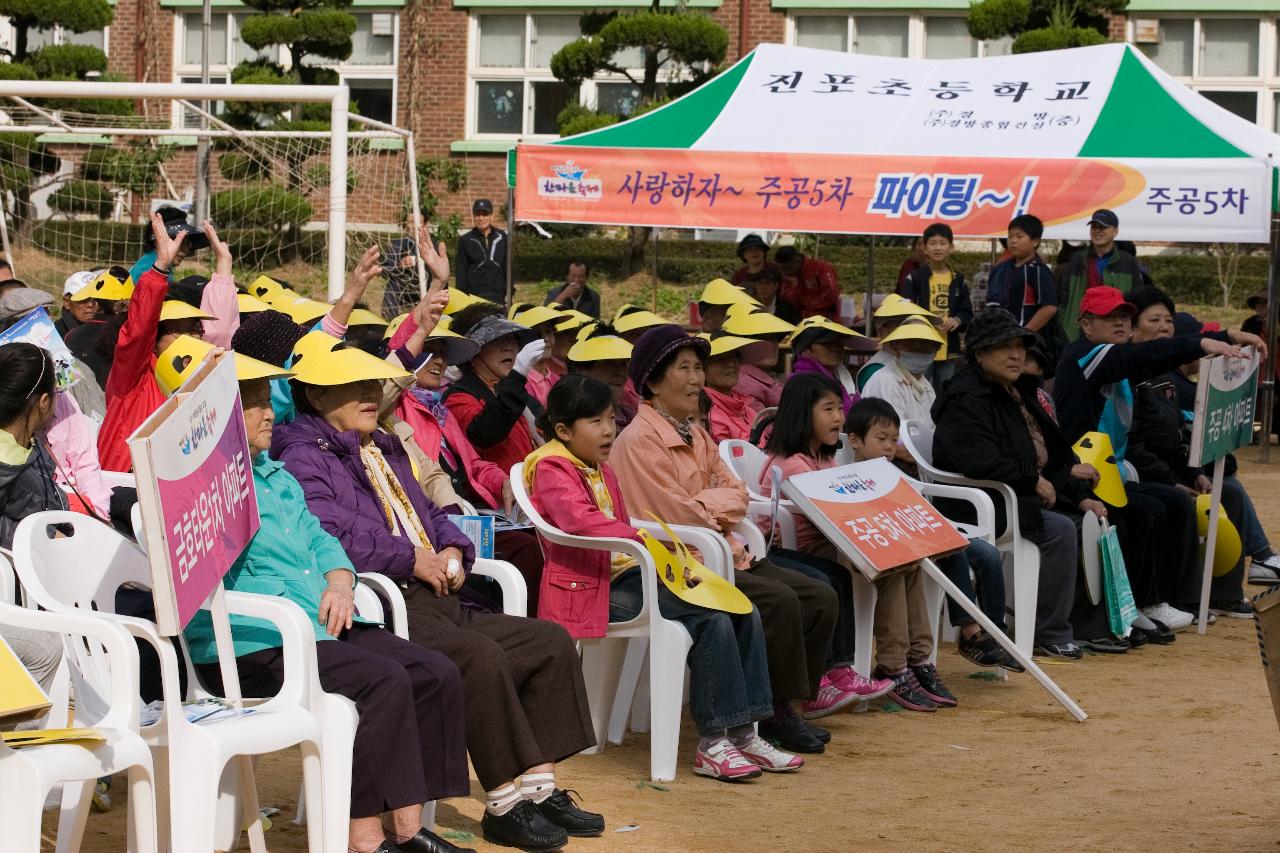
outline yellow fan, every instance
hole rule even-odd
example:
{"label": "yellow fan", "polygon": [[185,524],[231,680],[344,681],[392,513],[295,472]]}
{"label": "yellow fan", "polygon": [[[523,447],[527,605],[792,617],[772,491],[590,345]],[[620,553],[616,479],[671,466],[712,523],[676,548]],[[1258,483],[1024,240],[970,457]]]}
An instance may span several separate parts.
{"label": "yellow fan", "polygon": [[732,584],[717,575],[697,560],[674,532],[661,520],[654,518],[675,545],[676,553],[672,553],[662,542],[642,531],[644,542],[654,560],[660,579],[676,596],[689,603],[706,608],[739,614],[751,613],[753,606],[749,599]]}

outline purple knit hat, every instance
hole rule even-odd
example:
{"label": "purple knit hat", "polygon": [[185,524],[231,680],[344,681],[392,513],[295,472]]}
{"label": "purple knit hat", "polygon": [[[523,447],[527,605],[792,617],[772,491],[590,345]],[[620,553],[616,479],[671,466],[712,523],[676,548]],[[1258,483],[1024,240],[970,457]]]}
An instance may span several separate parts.
{"label": "purple knit hat", "polygon": [[703,362],[710,356],[710,343],[704,339],[689,335],[679,326],[672,324],[653,326],[645,331],[635,343],[628,367],[629,375],[636,390],[641,393],[647,380],[662,360],[672,353],[683,348],[692,348]]}

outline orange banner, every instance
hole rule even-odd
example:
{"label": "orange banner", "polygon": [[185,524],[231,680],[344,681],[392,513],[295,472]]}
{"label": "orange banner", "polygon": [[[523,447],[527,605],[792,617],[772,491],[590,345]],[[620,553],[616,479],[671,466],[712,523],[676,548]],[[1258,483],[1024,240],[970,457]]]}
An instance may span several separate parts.
{"label": "orange banner", "polygon": [[1047,225],[1085,219],[1098,207],[1116,208],[1138,196],[1146,184],[1142,174],[1129,166],[1112,161],[1081,159],[1037,159],[769,153],[519,145],[516,154],[516,207],[519,220],[675,227],[777,229],[814,232],[917,235],[930,222],[947,221],[959,236],[1004,236],[1010,218],[1033,210]]}

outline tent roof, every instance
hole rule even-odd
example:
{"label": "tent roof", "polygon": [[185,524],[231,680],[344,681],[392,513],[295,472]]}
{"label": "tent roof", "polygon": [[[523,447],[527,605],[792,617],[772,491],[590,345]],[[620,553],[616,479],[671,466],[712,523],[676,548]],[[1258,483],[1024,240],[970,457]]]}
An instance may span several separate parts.
{"label": "tent roof", "polygon": [[914,154],[997,157],[1251,158],[1273,164],[1280,153],[1280,137],[1232,114],[1172,78],[1131,45],[1115,43],[1084,48],[980,59],[914,60],[764,44],[708,83],[657,110],[618,124],[557,141],[557,146],[851,154]]}

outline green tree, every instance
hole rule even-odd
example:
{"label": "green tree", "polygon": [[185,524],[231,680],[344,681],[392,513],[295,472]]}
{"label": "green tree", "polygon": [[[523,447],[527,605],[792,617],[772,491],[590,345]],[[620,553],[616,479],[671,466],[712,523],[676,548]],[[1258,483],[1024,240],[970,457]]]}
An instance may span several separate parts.
{"label": "green tree", "polygon": [[[698,86],[717,74],[730,42],[726,30],[705,14],[689,10],[684,3],[664,9],[658,0],[652,0],[648,9],[632,12],[587,12],[579,18],[582,37],[562,47],[551,59],[551,71],[557,79],[575,85],[605,71],[628,79],[639,91],[639,101],[628,115],[637,115]],[[585,108],[573,102],[556,117],[561,135],[577,134],[618,122],[620,115]],[[650,228],[631,227],[626,268],[629,275],[642,265]],[[637,49],[642,57],[640,72],[624,66],[619,59]]]}
{"label": "green tree", "polygon": [[1128,4],[1128,0],[979,0],[970,6],[967,20],[969,32],[977,39],[989,40],[1010,36],[1014,37],[1013,53],[1024,53],[1101,44],[1109,40],[1107,13],[1121,12]]}
{"label": "green tree", "polygon": [[325,83],[319,77],[331,78],[332,72],[308,66],[304,61],[308,56],[337,61],[348,59],[352,51],[352,39],[357,23],[355,17],[347,11],[353,0],[246,0],[245,4],[257,12],[243,21],[240,35],[248,46],[259,51],[278,46],[289,52],[291,83]]}
{"label": "green tree", "polygon": [[48,30],[58,26],[75,33],[81,33],[104,29],[112,20],[112,9],[107,0],[0,0],[0,14],[8,18],[15,31],[14,45],[11,55],[14,62],[22,62],[27,58],[30,31],[34,28]]}

